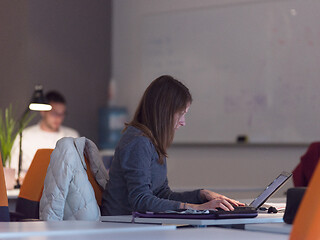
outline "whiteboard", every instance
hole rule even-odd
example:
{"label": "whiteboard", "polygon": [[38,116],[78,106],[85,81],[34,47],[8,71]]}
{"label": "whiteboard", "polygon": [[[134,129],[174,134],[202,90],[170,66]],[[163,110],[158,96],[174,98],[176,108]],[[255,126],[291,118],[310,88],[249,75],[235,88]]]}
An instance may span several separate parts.
{"label": "whiteboard", "polygon": [[140,84],[143,89],[155,78],[164,74],[172,75],[186,84],[190,90],[194,100],[189,112],[186,117],[187,126],[178,130],[175,137],[175,142],[182,143],[233,143],[238,135],[246,135],[252,143],[306,143],[320,139],[320,0],[286,0],[284,1],[264,1],[252,3],[233,4],[203,9],[167,12],[144,16],[141,26],[141,80]]}

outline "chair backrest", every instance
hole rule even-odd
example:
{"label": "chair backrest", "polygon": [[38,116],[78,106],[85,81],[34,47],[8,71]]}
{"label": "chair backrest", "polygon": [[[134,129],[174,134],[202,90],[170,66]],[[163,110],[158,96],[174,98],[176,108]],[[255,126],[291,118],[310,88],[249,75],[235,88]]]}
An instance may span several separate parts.
{"label": "chair backrest", "polygon": [[9,213],[8,202],[7,194],[5,181],[3,167],[1,156],[1,153],[0,155],[0,222],[6,221],[10,221],[10,217]]}
{"label": "chair backrest", "polygon": [[[44,182],[50,161],[50,156],[54,149],[39,149],[36,153],[28,170],[24,179],[23,183],[21,187],[16,206],[16,212],[23,214],[25,217],[30,218],[39,219],[39,204],[42,194],[44,186]],[[86,159],[88,178],[94,190],[96,199],[99,206],[101,206],[102,196],[103,189],[99,186],[94,177],[91,171],[90,165]]]}
{"label": "chair backrest", "polygon": [[95,179],[95,178],[92,173],[91,169],[90,164],[86,158],[85,157],[85,161],[87,166],[87,171],[88,179],[90,182],[92,186],[95,193],[95,195],[98,205],[101,206],[102,198],[103,188],[99,185]]}
{"label": "chair backrest", "polygon": [[305,193],[294,220],[293,225],[292,231],[289,239],[298,240],[303,239],[307,240],[316,239],[320,239],[320,227],[319,229],[320,221],[320,193],[319,189],[320,175],[320,161],[317,165],[307,189]]}
{"label": "chair backrest", "polygon": [[53,150],[54,149],[39,149],[36,153],[28,170],[26,174],[22,185],[21,186],[20,191],[16,205],[16,212],[20,213],[29,218],[39,218],[39,203],[41,198],[44,185],[44,182],[48,166],[50,162],[50,156]]}

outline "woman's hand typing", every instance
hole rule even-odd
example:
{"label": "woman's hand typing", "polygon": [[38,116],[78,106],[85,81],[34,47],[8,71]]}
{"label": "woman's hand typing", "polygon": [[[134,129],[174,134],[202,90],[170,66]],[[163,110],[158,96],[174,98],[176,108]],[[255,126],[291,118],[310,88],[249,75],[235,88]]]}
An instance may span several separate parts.
{"label": "woman's hand typing", "polygon": [[203,200],[208,202],[206,202],[202,204],[188,204],[190,203],[182,204],[181,203],[180,208],[194,209],[197,210],[210,210],[218,208],[220,208],[227,211],[234,210],[234,206],[244,206],[245,204],[233,199],[227,197],[223,195],[207,190],[203,189],[205,190],[200,190],[200,195]]}

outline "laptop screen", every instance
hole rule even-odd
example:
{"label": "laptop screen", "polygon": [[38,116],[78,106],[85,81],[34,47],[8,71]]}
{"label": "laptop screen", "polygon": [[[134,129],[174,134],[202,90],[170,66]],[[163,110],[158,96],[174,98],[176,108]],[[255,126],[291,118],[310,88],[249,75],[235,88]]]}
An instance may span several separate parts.
{"label": "laptop screen", "polygon": [[284,172],[282,172],[274,181],[270,183],[262,193],[255,199],[251,202],[249,206],[253,207],[257,209],[263,205],[271,195],[277,191],[287,180],[291,177],[292,173]]}

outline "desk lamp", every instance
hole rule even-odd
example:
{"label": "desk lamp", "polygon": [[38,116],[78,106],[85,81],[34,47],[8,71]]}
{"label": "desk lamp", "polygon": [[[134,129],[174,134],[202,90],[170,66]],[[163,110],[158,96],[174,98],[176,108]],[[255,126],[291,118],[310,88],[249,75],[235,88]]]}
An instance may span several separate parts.
{"label": "desk lamp", "polygon": [[22,159],[22,131],[26,126],[29,122],[30,121],[27,121],[30,110],[35,111],[50,111],[53,107],[47,103],[43,93],[43,89],[41,85],[35,85],[35,90],[32,96],[30,103],[28,107],[24,112],[19,122],[19,155],[18,176],[17,183],[15,187],[16,188],[20,188],[20,182],[19,178],[20,178]]}

